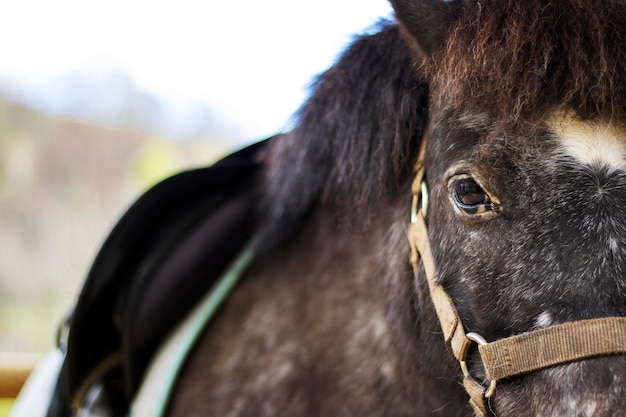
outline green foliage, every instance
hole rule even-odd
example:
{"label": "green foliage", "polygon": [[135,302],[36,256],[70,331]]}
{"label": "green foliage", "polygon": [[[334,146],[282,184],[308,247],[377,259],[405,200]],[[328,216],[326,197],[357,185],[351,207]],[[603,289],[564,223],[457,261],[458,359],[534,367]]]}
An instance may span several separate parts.
{"label": "green foliage", "polygon": [[8,417],[8,416],[13,405],[14,401],[13,399],[8,399],[0,398],[0,417]]}

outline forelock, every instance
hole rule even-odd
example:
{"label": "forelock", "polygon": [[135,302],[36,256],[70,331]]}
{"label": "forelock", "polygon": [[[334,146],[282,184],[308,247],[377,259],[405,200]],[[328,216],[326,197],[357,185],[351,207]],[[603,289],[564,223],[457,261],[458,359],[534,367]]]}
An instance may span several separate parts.
{"label": "forelock", "polygon": [[540,120],[547,112],[572,111],[583,119],[607,119],[624,122],[626,113],[626,24],[626,6],[623,1],[572,0],[485,0],[470,4],[451,31],[446,47],[434,54],[425,66],[431,81],[434,102],[458,113],[477,112],[489,114],[497,120],[513,123]]}

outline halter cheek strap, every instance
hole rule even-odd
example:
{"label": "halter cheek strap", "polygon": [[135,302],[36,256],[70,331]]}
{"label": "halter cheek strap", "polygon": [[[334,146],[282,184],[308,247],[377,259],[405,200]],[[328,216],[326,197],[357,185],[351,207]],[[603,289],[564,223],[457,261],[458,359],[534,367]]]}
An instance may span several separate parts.
{"label": "halter cheek strap", "polygon": [[[430,294],[446,343],[450,345],[455,358],[459,361],[463,375],[463,384],[470,398],[469,404],[477,417],[484,417],[488,415],[486,400],[495,394],[498,381],[562,364],[601,356],[626,354],[626,317],[612,317],[578,321],[556,325],[498,340],[490,343],[477,333],[466,333],[463,324],[452,299],[440,284],[430,246],[425,216],[427,198],[424,184],[424,161],[426,142],[424,136],[415,169],[416,173],[412,188],[413,199],[411,218],[408,233],[411,250],[411,261],[416,279],[418,275],[420,260],[425,272]],[[466,364],[467,351],[473,344],[477,344],[487,380],[484,384],[476,380],[470,373]]]}

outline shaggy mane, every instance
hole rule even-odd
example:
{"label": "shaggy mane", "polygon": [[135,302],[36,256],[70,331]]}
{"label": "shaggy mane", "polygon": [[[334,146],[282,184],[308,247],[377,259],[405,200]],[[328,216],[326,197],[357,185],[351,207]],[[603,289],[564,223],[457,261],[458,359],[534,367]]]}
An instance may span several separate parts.
{"label": "shaggy mane", "polygon": [[339,218],[356,218],[360,223],[368,219],[368,212],[386,204],[392,198],[405,190],[410,178],[427,111],[427,85],[418,79],[415,63],[395,24],[382,21],[377,27],[378,33],[358,38],[343,54],[336,64],[318,78],[313,85],[313,94],[299,111],[296,129],[273,143],[268,161],[266,181],[263,185],[265,197],[266,240],[284,240],[287,234],[298,229],[302,220],[312,208],[321,202],[332,204]]}
{"label": "shaggy mane", "polygon": [[433,97],[440,105],[449,106],[455,111],[482,110],[499,119],[515,123],[521,120],[538,120],[548,111],[572,110],[583,119],[601,119],[624,122],[626,113],[626,5],[623,1],[565,0],[494,0],[471,2],[453,29],[445,48],[434,55],[428,69],[437,95]]}

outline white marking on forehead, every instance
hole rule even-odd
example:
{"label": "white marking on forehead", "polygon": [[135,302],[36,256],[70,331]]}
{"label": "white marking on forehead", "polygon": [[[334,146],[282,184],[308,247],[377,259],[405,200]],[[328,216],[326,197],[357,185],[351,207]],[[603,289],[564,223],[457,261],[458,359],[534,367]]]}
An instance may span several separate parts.
{"label": "white marking on forehead", "polygon": [[574,158],[583,164],[590,166],[607,168],[612,171],[617,170],[626,170],[626,133],[606,123],[583,122],[569,117],[564,117],[553,124],[553,130],[561,143],[561,152]]}

